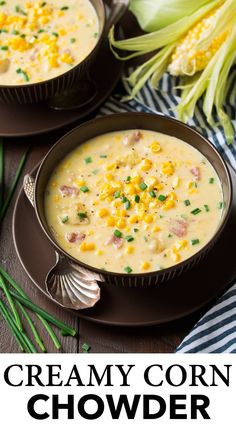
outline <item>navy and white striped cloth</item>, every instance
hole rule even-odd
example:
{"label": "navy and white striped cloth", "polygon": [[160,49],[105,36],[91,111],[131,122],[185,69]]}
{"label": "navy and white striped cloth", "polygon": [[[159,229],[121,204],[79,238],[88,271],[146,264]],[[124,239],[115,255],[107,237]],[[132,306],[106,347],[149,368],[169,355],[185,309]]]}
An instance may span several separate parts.
{"label": "navy and white striped cloth", "polygon": [[[212,309],[206,313],[194,327],[190,333],[183,341],[177,349],[176,353],[236,353],[236,283],[220,298]],[[170,116],[175,117],[175,108],[180,100],[180,95],[179,90],[175,88],[178,84],[178,78],[173,78],[168,74],[164,74],[156,90],[152,89],[149,83],[140,91],[135,99],[122,104],[120,95],[116,95],[109,98],[99,111],[99,115],[107,115],[122,112],[130,112],[134,111],[141,112],[161,113]],[[202,109],[202,103],[200,100],[195,111],[195,117],[189,121],[189,125],[196,129],[211,141],[231,166],[236,170],[236,145],[227,145],[223,130],[214,113],[213,115],[216,125],[213,127],[207,123]],[[228,84],[228,92],[226,98],[225,110],[233,120],[234,127],[236,131],[236,65],[232,70]],[[129,94],[130,88],[124,79],[124,86]],[[235,278],[236,276],[236,261],[235,263]]]}

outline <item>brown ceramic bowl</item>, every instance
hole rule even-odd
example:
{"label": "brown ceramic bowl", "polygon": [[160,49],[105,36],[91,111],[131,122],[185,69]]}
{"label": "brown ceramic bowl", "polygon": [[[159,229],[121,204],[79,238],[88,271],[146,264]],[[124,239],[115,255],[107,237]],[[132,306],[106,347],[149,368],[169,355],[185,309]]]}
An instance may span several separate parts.
{"label": "brown ceramic bowl", "polygon": [[[129,287],[131,285],[147,287],[151,285],[161,283],[178,276],[183,272],[196,265],[200,260],[204,258],[216,242],[225,226],[230,212],[232,199],[232,188],[230,175],[227,167],[221,156],[210,142],[192,128],[174,119],[160,115],[141,113],[126,113],[106,116],[85,123],[74,129],[61,138],[52,148],[47,154],[41,164],[37,174],[34,192],[34,200],[36,215],[41,226],[55,250],[69,262],[98,276],[96,280],[101,280],[114,285]],[[199,251],[186,260],[171,267],[159,271],[155,271],[139,274],[124,274],[101,270],[90,266],[73,258],[59,246],[50,231],[46,221],[44,205],[44,196],[47,184],[52,173],[55,168],[65,156],[79,145],[90,139],[105,133],[130,129],[142,129],[151,130],[174,136],[185,141],[194,147],[202,153],[214,167],[221,182],[225,204],[221,220],[217,231],[210,241]]]}
{"label": "brown ceramic bowl", "polygon": [[106,16],[105,8],[103,0],[90,0],[97,14],[99,22],[99,35],[100,35],[94,48],[84,60],[65,73],[39,83],[35,83],[22,85],[0,85],[0,98],[3,102],[17,104],[37,103],[44,100],[47,100],[54,96],[62,93],[71,88],[83,78],[87,76],[91,64],[97,55],[99,55],[99,50],[102,42],[106,37],[110,27],[118,21],[126,10],[128,4],[128,0],[117,0],[112,2],[110,14],[108,18]]}

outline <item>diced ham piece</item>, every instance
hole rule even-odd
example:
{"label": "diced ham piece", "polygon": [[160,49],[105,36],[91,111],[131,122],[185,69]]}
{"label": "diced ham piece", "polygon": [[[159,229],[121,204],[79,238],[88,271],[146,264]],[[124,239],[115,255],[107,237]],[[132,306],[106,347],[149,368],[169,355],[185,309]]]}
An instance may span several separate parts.
{"label": "diced ham piece", "polygon": [[187,230],[188,224],[185,220],[181,219],[176,219],[178,220],[172,220],[171,222],[170,231],[178,237],[183,237],[187,234]]}
{"label": "diced ham piece", "polygon": [[72,232],[67,234],[66,233],[66,238],[68,242],[73,243],[75,243],[80,242],[84,240],[86,236],[86,234],[79,232]]}
{"label": "diced ham piece", "polygon": [[108,245],[112,244],[118,249],[120,249],[122,247],[123,243],[123,239],[119,237],[117,237],[113,234],[107,242],[106,244]]}
{"label": "diced ham piece", "polygon": [[70,197],[74,198],[74,197],[78,196],[79,192],[79,189],[76,187],[64,185],[62,185],[59,190],[60,190],[61,193],[63,197]]}
{"label": "diced ham piece", "polygon": [[129,145],[133,145],[137,142],[142,138],[142,133],[140,131],[136,131],[129,135],[126,135],[123,140],[123,144],[127,146]]}
{"label": "diced ham piece", "polygon": [[199,181],[201,177],[200,172],[200,168],[198,167],[194,167],[190,169],[191,174],[194,176],[195,180]]}

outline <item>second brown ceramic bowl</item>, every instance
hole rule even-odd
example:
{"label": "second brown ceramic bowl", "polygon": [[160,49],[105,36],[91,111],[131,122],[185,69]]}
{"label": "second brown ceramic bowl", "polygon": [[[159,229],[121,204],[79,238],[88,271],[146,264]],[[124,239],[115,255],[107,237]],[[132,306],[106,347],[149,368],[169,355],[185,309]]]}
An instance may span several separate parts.
{"label": "second brown ceramic bowl", "polygon": [[[110,115],[87,122],[74,129],[61,138],[52,148],[41,163],[36,179],[34,194],[34,201],[36,214],[41,227],[56,250],[69,261],[97,275],[98,279],[114,285],[120,285],[128,287],[132,285],[147,287],[151,285],[161,283],[178,276],[183,272],[196,265],[200,260],[204,258],[216,242],[225,226],[230,212],[232,199],[232,188],[230,175],[227,166],[220,155],[211,143],[196,131],[182,123],[174,119],[160,115],[141,113],[126,113],[120,114]],[[51,233],[46,221],[44,203],[44,196],[47,184],[52,172],[65,156],[79,145],[92,138],[106,133],[129,129],[139,129],[150,130],[174,136],[188,143],[202,153],[214,167],[221,182],[224,200],[224,207],[222,217],[218,229],[210,241],[198,252],[186,260],[166,269],[139,274],[124,274],[97,269],[75,259],[65,252],[57,243]]]}

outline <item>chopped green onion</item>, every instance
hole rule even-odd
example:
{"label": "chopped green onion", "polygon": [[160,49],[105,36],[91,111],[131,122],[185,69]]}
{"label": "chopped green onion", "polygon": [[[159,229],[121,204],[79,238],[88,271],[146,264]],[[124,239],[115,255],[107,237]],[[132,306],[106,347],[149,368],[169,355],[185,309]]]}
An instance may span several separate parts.
{"label": "chopped green onion", "polygon": [[56,37],[59,37],[59,34],[56,32],[52,32],[52,35]]}
{"label": "chopped green onion", "polygon": [[28,75],[25,71],[20,68],[19,68],[16,70],[17,74],[22,74],[26,82],[30,82],[28,81],[30,80]]}
{"label": "chopped green onion", "polygon": [[40,29],[39,28],[38,33],[42,33],[46,31],[44,29]]}
{"label": "chopped green onion", "polygon": [[114,234],[117,238],[121,238],[122,236],[122,235],[121,231],[117,230],[116,231],[115,229]]}
{"label": "chopped green onion", "polygon": [[134,241],[134,237],[130,236],[132,235],[127,235],[125,238],[126,241],[127,239],[127,242],[131,242]]}
{"label": "chopped green onion", "polygon": [[27,16],[27,13],[18,5],[15,6],[15,10],[17,13],[24,14],[22,15]]}
{"label": "chopped green onion", "polygon": [[48,3],[44,2],[39,6],[41,7],[43,7]]}
{"label": "chopped green onion", "polygon": [[199,239],[193,239],[192,241],[191,239],[191,244],[194,245],[196,245],[200,243]]}
{"label": "chopped green onion", "polygon": [[0,29],[0,33],[7,33],[9,32],[5,29]]}
{"label": "chopped green onion", "polygon": [[85,193],[89,192],[89,188],[87,186],[83,186],[79,189],[84,193]]}
{"label": "chopped green onion", "polygon": [[224,207],[224,203],[223,202],[219,202],[217,206],[218,209],[222,209]]}
{"label": "chopped green onion", "polygon": [[128,199],[125,204],[125,207],[127,210],[130,209],[131,205],[130,201]]}
{"label": "chopped green onion", "polygon": [[83,353],[88,353],[89,352],[91,348],[89,344],[85,343],[83,343],[82,347]]}
{"label": "chopped green onion", "polygon": [[149,192],[149,195],[153,198],[157,197],[156,196],[156,194],[153,190]]}
{"label": "chopped green onion", "polygon": [[64,6],[60,8],[61,11],[68,10],[70,8],[68,6]]}
{"label": "chopped green onion", "polygon": [[143,192],[146,188],[147,190],[147,186],[148,187],[146,183],[144,183],[144,182],[140,184],[139,187]]}
{"label": "chopped green onion", "polygon": [[158,197],[158,200],[162,202],[165,201],[167,197],[164,195],[160,194]]}
{"label": "chopped green onion", "polygon": [[130,183],[131,177],[132,176],[128,176],[125,181],[126,183]]}
{"label": "chopped green onion", "polygon": [[98,36],[98,32],[95,32],[93,35],[94,38],[97,38]]}
{"label": "chopped green onion", "polygon": [[13,30],[12,33],[14,35],[19,35],[19,31],[15,30]]}
{"label": "chopped green onion", "polygon": [[6,1],[0,1],[0,6],[2,6],[6,4]]}
{"label": "chopped green onion", "polygon": [[138,228],[134,228],[134,232],[136,233],[140,231],[139,230]]}
{"label": "chopped green onion", "polygon": [[188,199],[184,201],[185,206],[190,206],[191,202],[190,204],[190,199],[189,201]]}
{"label": "chopped green onion", "polygon": [[8,50],[8,46],[1,46],[0,49],[3,51],[7,51]]}
{"label": "chopped green onion", "polygon": [[140,196],[139,195],[135,195],[134,200],[137,204],[138,203],[140,202]]}
{"label": "chopped green onion", "polygon": [[133,271],[131,267],[128,266],[124,268],[124,271],[129,274],[133,272],[131,271]]}
{"label": "chopped green onion", "polygon": [[70,43],[72,43],[72,44],[76,42],[76,38],[70,38]]}
{"label": "chopped green onion", "polygon": [[107,155],[106,154],[102,154],[101,153],[100,158],[107,158]]}
{"label": "chopped green onion", "polygon": [[21,304],[19,301],[16,301],[16,303],[22,314],[25,318],[28,323],[31,330],[33,334],[34,338],[36,342],[39,346],[42,351],[42,352],[46,352],[46,349],[42,340],[40,337],[38,332],[30,316],[23,306]]}
{"label": "chopped green onion", "polygon": [[66,216],[61,219],[62,223],[64,223],[68,222],[69,218],[70,217]]}
{"label": "chopped green onion", "polygon": [[114,194],[114,198],[116,198],[116,199],[120,197],[120,191],[116,191]]}
{"label": "chopped green onion", "polygon": [[214,178],[210,178],[209,180],[209,184],[213,184],[215,180]]}
{"label": "chopped green onion", "polygon": [[190,212],[194,215],[196,215],[200,213],[201,211],[201,209],[197,208],[192,211]]}
{"label": "chopped green onion", "polygon": [[92,157],[90,155],[88,158],[87,156],[84,160],[86,164],[92,163],[93,161]]}
{"label": "chopped green onion", "polygon": [[126,203],[128,201],[126,197],[123,195],[121,199],[122,203]]}
{"label": "chopped green onion", "polygon": [[209,212],[210,210],[209,206],[205,204],[204,207],[206,212]]}
{"label": "chopped green onion", "polygon": [[85,212],[81,212],[77,213],[78,217],[82,220],[86,218],[87,218],[87,213]]}

